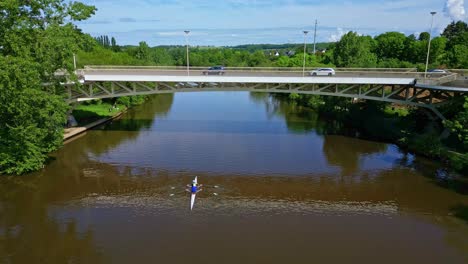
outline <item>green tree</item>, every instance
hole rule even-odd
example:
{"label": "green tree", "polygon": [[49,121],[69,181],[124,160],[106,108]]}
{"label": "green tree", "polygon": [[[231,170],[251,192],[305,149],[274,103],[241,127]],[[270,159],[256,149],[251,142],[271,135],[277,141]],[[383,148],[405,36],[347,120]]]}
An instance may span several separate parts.
{"label": "green tree", "polygon": [[112,51],[117,52],[121,51],[120,50],[120,47],[118,46],[115,38],[113,36],[111,39],[111,47]]}
{"label": "green tree", "polygon": [[468,32],[468,24],[462,21],[457,22],[454,21],[448,25],[444,30],[442,34],[442,36],[446,37],[449,41],[450,42],[454,41],[457,42],[452,44],[456,45],[454,44],[459,44],[457,40],[460,36],[467,32]]}
{"label": "green tree", "polygon": [[336,43],[333,49],[333,64],[339,67],[375,67],[377,62],[377,56],[371,51],[374,46],[374,41],[371,37],[367,36],[360,36],[355,32],[349,32],[342,37],[340,41]]}
{"label": "green tree", "polygon": [[150,49],[147,43],[143,41],[141,42],[140,42],[138,47],[136,51],[135,57],[138,59],[145,61],[149,61],[150,59]]}
{"label": "green tree", "polygon": [[417,40],[422,41],[427,41],[429,40],[431,36],[430,36],[429,32],[423,32],[419,35],[419,39]]}
{"label": "green tree", "polygon": [[38,169],[42,166],[47,157],[47,153],[55,149],[62,144],[63,136],[63,126],[66,120],[66,112],[68,108],[63,99],[64,88],[54,76],[58,69],[73,75],[72,55],[80,49],[87,41],[79,29],[70,22],[83,20],[94,14],[96,8],[77,2],[66,2],[62,0],[41,0],[19,1],[8,0],[0,2],[0,68],[0,173],[19,174]]}
{"label": "green tree", "polygon": [[396,59],[403,60],[404,59],[405,47],[406,37],[404,34],[397,32],[387,32],[376,37],[377,45],[376,49],[376,53],[380,59],[390,59],[394,58]]}
{"label": "green tree", "polygon": [[465,149],[468,150],[468,97],[465,97],[465,101],[463,106],[463,110],[458,113],[454,118],[450,120],[445,120],[444,125],[457,135],[458,139],[463,143]]}
{"label": "green tree", "polygon": [[[431,41],[430,60],[432,64],[436,64],[439,65],[445,60],[446,52],[445,52],[447,44],[447,39],[444,37],[436,37]],[[467,54],[468,56],[468,53],[464,53]]]}
{"label": "green tree", "polygon": [[464,69],[468,68],[468,45],[463,45],[459,44],[461,45],[455,45],[448,53],[448,59],[450,63],[450,65],[454,68],[459,68]]}

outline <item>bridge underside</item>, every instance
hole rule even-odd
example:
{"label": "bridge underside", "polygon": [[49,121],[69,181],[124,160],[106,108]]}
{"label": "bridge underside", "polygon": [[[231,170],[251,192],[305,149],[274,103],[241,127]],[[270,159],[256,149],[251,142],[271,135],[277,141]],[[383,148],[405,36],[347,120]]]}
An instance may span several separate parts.
{"label": "bridge underside", "polygon": [[139,82],[109,81],[96,81],[92,82],[86,82],[82,85],[72,86],[68,86],[69,103],[90,100],[125,96],[144,95],[183,92],[220,91],[242,91],[276,93],[290,93],[345,97],[352,98],[355,100],[372,100],[426,108],[431,110],[435,115],[443,120],[445,119],[438,109],[438,107],[448,103],[456,97],[464,95],[463,93],[454,91],[446,91],[420,87],[414,85],[356,84],[317,84],[261,83],[227,83],[183,82]]}

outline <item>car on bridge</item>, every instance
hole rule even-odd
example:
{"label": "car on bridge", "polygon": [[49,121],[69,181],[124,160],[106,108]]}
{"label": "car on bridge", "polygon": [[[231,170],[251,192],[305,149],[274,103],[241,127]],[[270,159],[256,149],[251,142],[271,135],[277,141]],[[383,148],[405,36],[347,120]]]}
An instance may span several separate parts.
{"label": "car on bridge", "polygon": [[446,70],[442,69],[431,69],[427,71],[427,76],[431,78],[432,77],[440,77],[450,74],[450,72]]}
{"label": "car on bridge", "polygon": [[332,68],[319,68],[314,70],[313,70],[309,72],[309,75],[312,76],[332,76],[336,75],[335,70]]}
{"label": "car on bridge", "polygon": [[432,73],[447,74],[448,72],[448,71],[441,69],[431,69],[427,71],[429,72],[427,73]]}
{"label": "car on bridge", "polygon": [[221,66],[214,66],[207,69],[208,70],[203,71],[203,75],[224,75],[225,73],[225,67]]}

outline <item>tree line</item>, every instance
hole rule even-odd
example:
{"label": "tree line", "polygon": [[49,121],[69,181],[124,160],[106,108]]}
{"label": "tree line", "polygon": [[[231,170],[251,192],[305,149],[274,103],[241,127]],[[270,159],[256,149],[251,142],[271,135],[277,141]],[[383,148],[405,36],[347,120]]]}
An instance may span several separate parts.
{"label": "tree line", "polygon": [[[361,35],[356,32],[348,32],[337,43],[319,43],[320,50],[325,50],[312,55],[311,44],[308,45],[306,53],[306,67],[313,67],[327,66],[332,67],[383,68],[418,68],[421,72],[424,68],[430,36],[428,32],[424,32],[417,36],[413,34],[408,35],[398,32],[387,32],[374,37]],[[303,67],[303,44],[289,44],[279,45],[260,44],[256,45],[243,45],[232,47],[190,47],[190,66],[206,66],[219,65],[235,67]],[[104,64],[147,65],[170,66],[186,66],[186,46],[171,46],[151,47],[144,41],[140,42],[138,46],[118,46],[112,36],[110,42],[108,36],[100,36],[96,38],[97,45],[81,52],[79,58],[80,65],[91,64],[95,65]],[[468,68],[468,25],[463,21],[449,23],[441,35],[431,39],[430,68]],[[280,56],[275,56],[278,50]],[[108,50],[116,52],[112,53]]]}
{"label": "tree line", "polygon": [[[362,36],[355,32],[348,32],[336,43],[332,45],[326,58],[325,62],[329,62],[338,67],[367,67],[371,68],[378,67],[394,68],[417,67],[420,69],[424,69],[430,36],[428,32],[421,33],[418,37],[413,34],[408,36],[398,32],[389,32],[381,34],[373,38],[369,36]],[[465,22],[460,21],[453,22],[446,27],[441,35],[432,39],[429,59],[431,67],[436,68],[468,68],[468,27]]]}

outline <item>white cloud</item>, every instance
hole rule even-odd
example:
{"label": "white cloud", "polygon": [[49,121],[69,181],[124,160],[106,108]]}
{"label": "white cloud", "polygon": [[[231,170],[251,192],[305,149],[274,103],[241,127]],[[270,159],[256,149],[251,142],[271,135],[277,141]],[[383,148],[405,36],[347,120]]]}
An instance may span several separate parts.
{"label": "white cloud", "polygon": [[341,28],[337,28],[337,30],[334,34],[333,32],[328,39],[329,42],[336,42],[340,41],[343,36],[348,32],[346,31],[345,31]]}
{"label": "white cloud", "polygon": [[465,15],[464,0],[447,0],[444,11],[446,15],[455,21],[463,20],[467,17]]}

